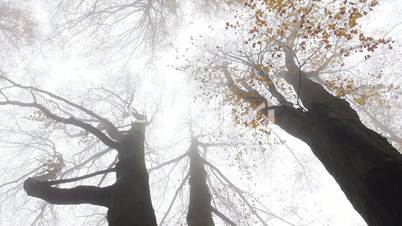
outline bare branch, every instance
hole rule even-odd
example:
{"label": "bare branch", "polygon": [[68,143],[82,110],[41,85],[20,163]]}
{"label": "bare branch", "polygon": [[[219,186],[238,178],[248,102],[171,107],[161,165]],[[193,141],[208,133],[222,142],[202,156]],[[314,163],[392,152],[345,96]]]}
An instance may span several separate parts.
{"label": "bare branch", "polygon": [[22,89],[29,89],[35,101],[33,102],[36,102],[35,98],[34,91],[40,93],[47,95],[55,99],[63,102],[77,109],[82,111],[87,114],[98,120],[104,125],[107,132],[110,137],[118,141],[121,140],[122,136],[123,136],[111,122],[105,118],[102,117],[90,110],[82,106],[72,102],[62,97],[48,91],[35,87],[22,85],[10,79],[3,75],[0,75],[0,79],[1,79],[5,80],[13,85]]}
{"label": "bare branch", "polygon": [[107,207],[109,205],[112,186],[101,188],[93,186],[79,186],[72,188],[67,189],[51,187],[48,182],[44,182],[38,181],[33,178],[28,178],[24,183],[24,189],[28,195],[38,198],[42,199],[52,204],[82,204],[86,203],[90,204],[103,206]]}
{"label": "bare branch", "polygon": [[206,164],[214,171],[227,183],[237,192],[235,193],[238,193],[240,197],[248,207],[252,213],[252,214],[256,216],[262,224],[262,225],[266,226],[268,225],[265,221],[258,213],[253,207],[247,200],[242,193],[243,193],[240,189],[231,182],[220,170],[211,163],[205,160],[204,159],[205,164]]}
{"label": "bare branch", "polygon": [[159,224],[160,225],[162,226],[166,218],[171,210],[176,199],[180,191],[183,187],[185,183],[189,177],[190,176],[190,172],[188,172],[186,176],[184,178],[179,186],[176,190],[174,195],[168,208]]}
{"label": "bare branch", "polygon": [[89,174],[73,178],[48,181],[46,182],[50,185],[53,185],[65,183],[69,183],[88,178],[93,177],[98,175],[116,171],[116,168],[114,167],[112,168],[111,168],[99,171]]}
{"label": "bare branch", "polygon": [[148,172],[152,172],[153,171],[161,168],[165,166],[176,162],[179,161],[185,157],[188,156],[188,152],[185,152],[185,153],[177,157],[167,161],[163,163],[149,169]]}
{"label": "bare branch", "polygon": [[61,117],[53,113],[46,108],[44,106],[37,103],[26,103],[17,101],[13,101],[9,100],[8,101],[4,101],[0,102],[0,105],[11,105],[23,107],[36,108],[42,111],[45,115],[47,117],[56,121],[56,122],[73,125],[81,128],[89,132],[98,138],[106,145],[114,149],[116,149],[118,145],[118,143],[117,142],[112,140],[102,132],[93,126],[87,123],[78,120],[72,117],[67,118]]}
{"label": "bare branch", "polygon": [[236,226],[236,224],[226,216],[217,209],[213,207],[211,207],[212,212],[220,218],[225,222],[232,226]]}

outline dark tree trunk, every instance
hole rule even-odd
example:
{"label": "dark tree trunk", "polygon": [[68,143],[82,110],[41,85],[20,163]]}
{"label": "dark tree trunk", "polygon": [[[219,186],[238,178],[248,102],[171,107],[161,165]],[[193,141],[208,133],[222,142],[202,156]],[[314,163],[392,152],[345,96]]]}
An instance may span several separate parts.
{"label": "dark tree trunk", "polygon": [[189,153],[190,161],[190,197],[188,213],[186,218],[189,226],[214,226],[214,224],[212,216],[211,199],[208,186],[206,182],[206,172],[204,166],[204,162],[199,154],[199,150],[197,146],[196,141],[193,141],[191,145]]}
{"label": "dark tree trunk", "polygon": [[107,217],[110,226],[155,226],[157,225],[155,216],[151,201],[147,169],[146,168],[144,155],[145,125],[141,123],[135,123],[118,144],[117,147],[119,162],[116,168],[117,182],[113,185],[108,187],[102,188],[91,186],[79,186],[74,188],[64,189],[52,187],[50,182],[43,182],[39,181],[34,178],[28,178],[24,183],[24,188],[28,195],[42,199],[54,204],[91,204],[104,206],[108,208]]}
{"label": "dark tree trunk", "polygon": [[149,186],[148,175],[145,163],[144,151],[145,129],[145,124],[135,123],[127,134],[119,144],[118,150],[119,162],[116,170],[117,180],[113,187],[111,195],[111,202],[108,210],[108,214],[107,218],[110,226],[155,226],[157,225],[154,211],[152,205]]}
{"label": "dark tree trunk", "polygon": [[354,207],[370,226],[395,226],[402,225],[402,159],[400,154],[385,138],[363,125],[357,114],[350,106],[348,102],[332,95],[319,84],[311,81],[305,73],[300,74],[297,70],[289,72],[286,78],[287,82],[293,86],[295,90],[299,92],[299,97],[303,104],[308,109],[307,113],[287,106],[281,106],[275,109],[275,123],[292,135],[302,140],[309,145],[315,155],[335,179]]}

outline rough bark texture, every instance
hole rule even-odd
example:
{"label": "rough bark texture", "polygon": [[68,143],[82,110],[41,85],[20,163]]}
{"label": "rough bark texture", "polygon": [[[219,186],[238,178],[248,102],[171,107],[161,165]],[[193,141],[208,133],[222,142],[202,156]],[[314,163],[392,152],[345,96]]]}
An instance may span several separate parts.
{"label": "rough bark texture", "polygon": [[400,154],[385,138],[363,125],[356,112],[352,109],[347,101],[333,96],[319,84],[310,80],[306,74],[295,71],[288,73],[286,79],[299,93],[299,97],[303,104],[308,109],[307,113],[287,106],[278,107],[275,111],[276,124],[289,133],[307,143],[328,171],[335,179],[354,207],[370,226],[393,226],[402,225],[402,159]]}
{"label": "rough bark texture", "polygon": [[119,162],[117,168],[116,168],[117,180],[113,188],[111,196],[111,203],[108,210],[108,214],[107,218],[110,226],[152,226],[157,225],[155,216],[151,201],[147,169],[145,165],[144,153],[145,125],[141,123],[135,123],[120,143],[118,149]]}
{"label": "rough bark texture", "polygon": [[188,213],[186,219],[189,226],[214,226],[213,218],[212,217],[211,198],[208,186],[206,182],[206,174],[203,160],[199,154],[199,151],[195,141],[193,142],[190,148],[189,157],[190,155],[190,199]]}

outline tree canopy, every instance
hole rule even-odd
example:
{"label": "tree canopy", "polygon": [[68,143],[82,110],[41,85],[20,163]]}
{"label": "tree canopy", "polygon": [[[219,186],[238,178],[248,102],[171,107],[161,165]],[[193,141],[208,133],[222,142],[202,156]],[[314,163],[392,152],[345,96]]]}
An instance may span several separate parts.
{"label": "tree canopy", "polygon": [[2,48],[0,72],[0,101],[1,113],[0,132],[2,181],[0,185],[0,224],[12,225],[172,225],[208,226],[219,225],[402,225],[402,214],[399,204],[402,200],[401,113],[401,19],[398,13],[402,5],[394,0],[379,1],[375,0],[293,0],[200,1],[154,0],[117,1],[105,0],[41,1],[32,0],[23,2],[0,1],[0,39]]}

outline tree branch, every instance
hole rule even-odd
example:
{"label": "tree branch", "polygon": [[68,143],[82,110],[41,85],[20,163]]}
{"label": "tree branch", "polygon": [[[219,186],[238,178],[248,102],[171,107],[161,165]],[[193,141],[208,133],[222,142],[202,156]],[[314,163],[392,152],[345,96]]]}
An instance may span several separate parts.
{"label": "tree branch", "polygon": [[[250,87],[248,84],[244,83],[242,84],[247,90],[247,91],[242,89],[236,85],[226,66],[223,66],[222,68],[230,90],[234,95],[250,104],[252,108],[260,110],[267,109],[268,105],[268,102],[265,97],[264,97],[256,90]],[[260,107],[263,106],[262,108]]]}
{"label": "tree branch", "polygon": [[[35,87],[31,86],[27,86],[19,84],[3,75],[1,75],[0,78],[5,80],[17,87],[22,89],[26,89],[40,93],[47,95],[55,99],[63,102],[77,109],[82,111],[100,121],[104,126],[108,135],[113,139],[120,141],[123,136],[111,122],[105,118],[102,117],[90,110],[84,107],[70,101],[62,97],[48,91]],[[33,97],[35,98],[34,94]]]}
{"label": "tree branch", "polygon": [[206,165],[207,165],[223,179],[240,197],[246,205],[250,210],[252,214],[256,216],[261,223],[262,225],[266,226],[268,225],[265,221],[258,213],[254,208],[248,201],[244,196],[242,191],[229,180],[218,168],[211,163],[205,160],[204,161]]}
{"label": "tree branch", "polygon": [[189,171],[182,181],[178,188],[177,188],[173,197],[168,208],[159,224],[162,226],[173,206],[174,203],[181,189],[184,187],[185,183],[189,177],[190,176],[190,172]]}
{"label": "tree branch", "polygon": [[232,226],[236,226],[236,224],[226,216],[217,209],[211,206],[211,209],[214,214],[223,220],[223,221]]}
{"label": "tree branch", "polygon": [[276,98],[280,104],[291,104],[277,89],[273,81],[269,76],[267,72],[266,72],[260,68],[256,67],[257,70],[262,78],[263,78],[264,84],[268,86],[268,89],[272,96]]}
{"label": "tree branch", "polygon": [[90,204],[103,206],[107,207],[109,205],[112,187],[112,186],[102,188],[93,186],[79,186],[72,188],[67,188],[69,189],[51,187],[48,182],[44,182],[38,181],[33,178],[28,178],[24,183],[24,189],[28,195],[44,200],[52,204]]}
{"label": "tree branch", "polygon": [[188,156],[188,152],[183,153],[185,154],[180,155],[177,157],[160,164],[156,166],[149,169],[148,172],[149,173],[153,171],[161,168],[172,163],[179,161],[185,157]]}
{"label": "tree branch", "polygon": [[42,111],[45,115],[47,117],[61,123],[73,125],[81,128],[89,132],[98,138],[106,145],[114,149],[116,149],[118,145],[118,143],[117,142],[112,140],[101,131],[89,124],[78,120],[72,117],[67,118],[61,117],[53,113],[47,109],[47,108],[40,104],[34,102],[32,103],[26,103],[17,101],[5,100],[7,101],[2,101],[1,100],[0,105],[12,105],[16,106],[25,107],[36,108]]}
{"label": "tree branch", "polygon": [[46,182],[50,185],[53,185],[65,183],[69,183],[88,178],[93,177],[98,175],[116,171],[116,168],[114,167],[112,168],[111,168],[99,171],[89,174],[73,178],[48,181]]}

